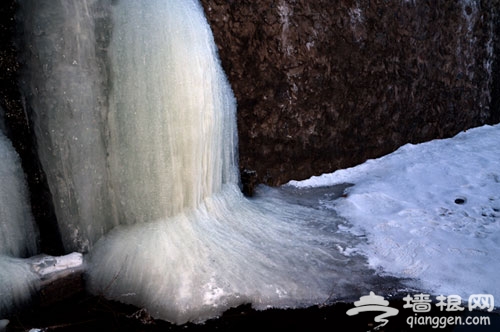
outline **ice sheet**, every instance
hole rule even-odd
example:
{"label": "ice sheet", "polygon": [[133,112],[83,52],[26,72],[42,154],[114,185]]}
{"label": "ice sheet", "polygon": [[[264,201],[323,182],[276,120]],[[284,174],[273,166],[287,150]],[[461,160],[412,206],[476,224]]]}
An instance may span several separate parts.
{"label": "ice sheet", "polygon": [[368,244],[360,244],[357,249],[368,257],[370,265],[385,274],[419,279],[430,292],[444,294],[457,294],[466,299],[473,294],[491,294],[500,298],[500,285],[496,277],[500,267],[500,168],[500,125],[477,128],[462,132],[450,139],[436,140],[416,145],[408,144],[391,154],[375,160],[369,160],[358,166],[298,182],[292,180],[289,185],[300,187],[317,187],[348,182],[355,185],[346,189],[346,197],[335,201],[324,201],[324,207],[335,210],[353,224],[353,231],[367,236]]}

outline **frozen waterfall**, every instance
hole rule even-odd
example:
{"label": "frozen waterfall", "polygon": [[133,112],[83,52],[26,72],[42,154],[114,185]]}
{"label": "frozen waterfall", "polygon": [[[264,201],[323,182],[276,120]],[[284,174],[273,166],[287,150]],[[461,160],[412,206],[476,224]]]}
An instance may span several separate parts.
{"label": "frozen waterfall", "polygon": [[0,131],[0,238],[0,255],[7,255],[15,257],[25,257],[37,253],[38,243],[37,232],[31,212],[31,208],[29,200],[28,192],[19,158],[8,138]]}
{"label": "frozen waterfall", "polygon": [[[38,249],[38,232],[34,224],[24,175],[19,158],[10,141],[2,132],[3,124],[0,123],[0,318],[10,310],[18,307],[30,299],[31,294],[36,287],[36,277],[29,269],[29,265],[21,258],[36,254]],[[0,107],[0,122],[3,120],[3,111]]]}
{"label": "frozen waterfall", "polygon": [[292,307],[322,303],[331,297],[340,298],[350,291],[339,286],[350,284],[363,292],[363,283],[350,275],[354,266],[362,266],[338,249],[357,241],[349,234],[339,234],[340,220],[330,211],[290,203],[269,191],[263,197],[250,200],[243,197],[239,190],[236,156],[237,141],[234,97],[219,63],[215,44],[201,5],[195,0],[78,0],[26,0],[21,3],[21,15],[24,31],[26,69],[23,84],[29,111],[35,124],[40,157],[47,176],[66,250],[88,251],[88,284],[91,291],[124,302],[146,308],[153,316],[174,322],[201,321],[219,314],[231,306],[249,302],[259,309],[271,306]]}
{"label": "frozen waterfall", "polygon": [[119,1],[117,5],[111,5],[112,1],[37,1],[23,1],[26,44],[30,50],[25,82],[34,119],[40,157],[48,178],[66,250],[86,251],[105,233],[118,224],[131,224],[168,217],[198,205],[204,197],[220,190],[223,183],[235,183],[237,178],[235,158],[236,132],[234,97],[219,65],[211,32],[199,4],[192,1]]}

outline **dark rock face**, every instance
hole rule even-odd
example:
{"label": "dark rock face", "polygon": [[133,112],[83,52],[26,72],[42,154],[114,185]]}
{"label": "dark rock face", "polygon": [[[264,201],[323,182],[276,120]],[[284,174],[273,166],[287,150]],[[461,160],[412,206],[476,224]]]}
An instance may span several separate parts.
{"label": "dark rock face", "polygon": [[462,130],[498,120],[498,66],[494,56],[498,48],[498,0],[482,1],[418,1],[392,1],[268,0],[252,1],[202,0],[218,46],[222,62],[238,101],[238,113],[240,165],[249,192],[253,183],[281,184],[291,179],[300,179],[346,167],[389,153],[408,141],[414,143],[451,136]]}

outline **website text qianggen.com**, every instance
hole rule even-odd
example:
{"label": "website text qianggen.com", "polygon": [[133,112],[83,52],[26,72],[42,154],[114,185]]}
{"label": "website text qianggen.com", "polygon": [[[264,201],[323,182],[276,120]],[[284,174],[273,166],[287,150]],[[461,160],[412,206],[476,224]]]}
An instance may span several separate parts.
{"label": "website text qianggen.com", "polygon": [[412,328],[417,325],[424,326],[430,326],[433,328],[444,328],[448,326],[459,326],[464,325],[469,326],[473,325],[478,326],[487,326],[491,325],[490,317],[486,316],[470,316],[466,317],[458,316],[443,317],[433,316],[420,316],[416,313],[415,316],[409,316],[405,322]]}
{"label": "website text qianggen.com", "polygon": [[[410,308],[414,311],[414,316],[409,316],[406,321],[408,325],[412,328],[417,325],[426,326],[430,326],[433,328],[444,328],[449,325],[455,326],[468,325],[466,326],[474,325],[478,326],[480,325],[487,326],[491,325],[490,316],[452,316],[446,317],[430,316],[424,315],[420,316],[419,314],[429,312],[431,308],[431,302],[430,295],[421,293],[414,296],[407,295],[403,300],[407,301],[403,308]],[[462,298],[458,295],[452,295],[446,296],[440,295],[435,298],[438,302],[435,304],[441,311],[452,312],[463,312],[465,309],[462,305]],[[490,294],[474,294],[469,297],[468,304],[469,311],[476,309],[492,311],[494,307],[494,297]]]}

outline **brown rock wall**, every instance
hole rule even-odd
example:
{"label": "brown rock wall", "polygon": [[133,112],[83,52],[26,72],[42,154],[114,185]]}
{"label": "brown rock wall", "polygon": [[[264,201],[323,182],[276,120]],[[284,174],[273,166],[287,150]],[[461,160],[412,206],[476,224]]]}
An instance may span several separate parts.
{"label": "brown rock wall", "polygon": [[408,142],[414,143],[453,135],[462,130],[483,124],[494,117],[490,106],[494,99],[492,67],[496,69],[494,59],[495,35],[498,24],[499,1],[460,1],[438,0],[390,1],[268,0],[252,1],[202,0],[219,48],[221,59],[238,101],[238,119],[240,146],[240,167],[256,181],[273,185],[355,165],[369,158],[381,156]]}

